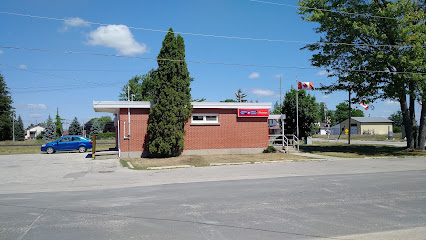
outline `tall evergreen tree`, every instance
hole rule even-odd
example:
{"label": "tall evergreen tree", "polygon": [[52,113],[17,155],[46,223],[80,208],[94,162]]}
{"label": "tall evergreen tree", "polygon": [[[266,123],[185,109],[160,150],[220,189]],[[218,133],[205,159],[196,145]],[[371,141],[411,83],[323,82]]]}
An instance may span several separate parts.
{"label": "tall evergreen tree", "polygon": [[9,92],[3,77],[0,73],[0,141],[8,140],[12,139],[12,124],[13,126],[12,119],[12,99]]}
{"label": "tall evergreen tree", "polygon": [[248,101],[244,99],[247,95],[243,93],[241,89],[238,89],[237,93],[235,94],[236,96],[237,102],[246,102]]}
{"label": "tall evergreen tree", "polygon": [[62,135],[63,130],[62,123],[62,119],[60,118],[58,108],[57,109],[56,119],[55,123],[56,129],[55,128],[56,137],[61,137]]}
{"label": "tall evergreen tree", "polygon": [[68,130],[70,135],[81,135],[82,131],[82,127],[79,122],[76,116],[71,123]]}
{"label": "tall evergreen tree", "polygon": [[157,72],[158,80],[153,107],[151,108],[148,126],[148,133],[149,139],[148,150],[153,157],[167,157],[176,156],[180,154],[184,148],[184,138],[185,132],[184,127],[191,115],[192,110],[190,88],[191,81],[185,60],[185,47],[183,38],[179,35],[175,36],[172,28],[170,28],[162,44],[162,48],[157,58],[158,68]]}
{"label": "tall evergreen tree", "polygon": [[55,138],[55,123],[54,125],[53,120],[50,115],[49,116],[46,122],[46,126],[45,130],[43,134],[43,139],[46,140],[51,140]]}
{"label": "tall evergreen tree", "polygon": [[97,121],[93,122],[93,123],[90,129],[90,135],[97,135],[102,132],[102,128],[99,122]]}
{"label": "tall evergreen tree", "polygon": [[21,117],[20,114],[16,122],[15,123],[15,130],[14,128],[15,136],[15,140],[18,141],[24,141],[25,139],[25,131],[23,122]]}

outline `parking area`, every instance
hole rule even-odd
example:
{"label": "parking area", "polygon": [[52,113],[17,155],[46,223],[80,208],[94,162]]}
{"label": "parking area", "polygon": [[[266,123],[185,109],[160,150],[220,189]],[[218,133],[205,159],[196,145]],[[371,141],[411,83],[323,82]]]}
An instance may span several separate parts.
{"label": "parking area", "polygon": [[89,153],[76,153],[34,154],[6,155],[0,155],[0,189],[7,192],[40,192],[49,191],[53,189],[57,190],[61,188],[65,190],[70,187],[78,180],[90,175],[96,175],[106,173],[112,173],[121,168],[117,159],[97,161],[91,159]]}

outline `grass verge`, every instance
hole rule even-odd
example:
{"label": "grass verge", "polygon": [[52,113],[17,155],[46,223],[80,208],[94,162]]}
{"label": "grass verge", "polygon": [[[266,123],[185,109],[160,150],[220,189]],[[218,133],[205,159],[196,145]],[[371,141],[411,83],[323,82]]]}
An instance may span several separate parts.
{"label": "grass verge", "polygon": [[310,153],[321,155],[337,157],[348,158],[380,157],[398,157],[421,156],[426,156],[426,151],[407,150],[405,147],[392,146],[384,145],[371,145],[353,144],[349,145],[341,143],[315,143],[312,145],[300,145],[300,151]]}
{"label": "grass verge", "polygon": [[[170,166],[187,165],[197,167],[202,167],[209,166],[213,163],[234,163],[238,164],[249,163],[261,162],[278,161],[301,161],[310,159],[310,158],[288,154],[276,153],[270,153],[268,154],[255,154],[233,155],[183,155],[178,157],[168,158],[145,158],[129,159],[125,159],[119,160],[124,162],[129,162],[133,165],[135,170],[146,170],[151,167],[163,167]],[[122,165],[127,167],[127,163],[125,166],[122,162]]]}

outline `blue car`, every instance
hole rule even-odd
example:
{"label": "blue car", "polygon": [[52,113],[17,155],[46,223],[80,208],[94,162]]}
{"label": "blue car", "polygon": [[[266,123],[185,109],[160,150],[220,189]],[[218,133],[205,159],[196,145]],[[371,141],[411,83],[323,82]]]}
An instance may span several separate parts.
{"label": "blue car", "polygon": [[46,152],[49,154],[51,154],[57,151],[68,151],[77,150],[81,153],[83,153],[87,151],[87,149],[91,149],[93,141],[90,139],[85,138],[81,136],[77,136],[71,135],[69,136],[65,136],[58,139],[52,142],[44,144],[41,147],[41,151]]}

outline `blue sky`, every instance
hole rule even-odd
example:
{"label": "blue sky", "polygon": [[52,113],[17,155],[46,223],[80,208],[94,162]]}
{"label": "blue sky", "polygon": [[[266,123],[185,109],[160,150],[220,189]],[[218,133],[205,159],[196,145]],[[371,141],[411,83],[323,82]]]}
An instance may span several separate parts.
{"label": "blue sky", "polygon": [[[177,32],[248,38],[311,42],[316,41],[320,38],[314,31],[315,24],[302,21],[295,8],[268,4],[246,0],[212,0],[100,1],[75,0],[71,1],[44,0],[40,1],[5,0],[0,7],[0,46],[123,55],[156,59],[166,32],[171,27]],[[0,48],[0,70],[11,92],[17,114],[21,115],[25,125],[45,121],[49,114],[54,117],[58,108],[61,117],[70,122],[75,117],[82,121],[109,114],[93,112],[92,100],[117,100],[122,87],[132,76],[144,74],[157,66],[156,60],[46,52]],[[282,75],[283,95],[296,83],[296,74],[300,81],[313,82],[316,87],[321,83],[328,84],[336,79],[328,78],[322,69],[269,68],[188,63],[188,69],[195,80],[191,85],[193,97],[213,102],[235,97],[235,92],[240,88],[248,95],[247,100],[273,103],[279,100],[279,76]],[[311,68],[309,60],[313,53],[300,49],[305,43],[272,42],[199,36],[182,34],[185,41],[187,61],[195,61],[306,68]],[[365,111],[365,115],[387,117],[399,109],[399,103],[387,101],[373,103],[374,110]],[[329,109],[335,109],[335,105],[347,99],[347,93],[341,92],[325,96],[322,92],[312,91],[318,101],[325,102]],[[60,19],[67,21],[11,15],[4,12]],[[273,2],[296,5],[296,0],[273,0]]]}

